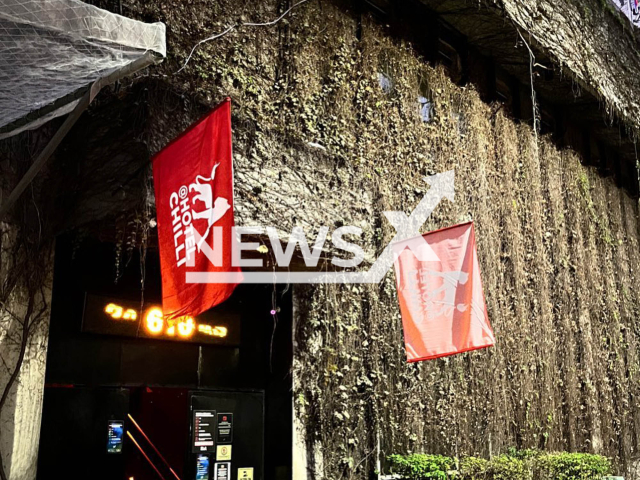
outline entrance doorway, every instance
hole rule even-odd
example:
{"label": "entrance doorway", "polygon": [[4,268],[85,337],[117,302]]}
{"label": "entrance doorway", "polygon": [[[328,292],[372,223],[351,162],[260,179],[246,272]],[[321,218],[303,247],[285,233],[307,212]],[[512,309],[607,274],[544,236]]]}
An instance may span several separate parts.
{"label": "entrance doorway", "polygon": [[[225,480],[244,478],[284,480],[291,478],[292,427],[291,360],[291,293],[261,285],[240,285],[224,304],[209,311],[210,318],[223,319],[230,333],[227,339],[218,343],[132,336],[122,329],[101,329],[88,299],[104,299],[124,304],[140,298],[140,262],[134,256],[114,285],[113,245],[86,240],[78,249],[68,237],[57,241],[56,261],[38,470],[38,478],[49,478],[53,474],[72,479],[182,479],[214,480],[216,471]],[[157,304],[160,300],[160,281],[157,257],[149,253],[146,263],[145,305]]]}

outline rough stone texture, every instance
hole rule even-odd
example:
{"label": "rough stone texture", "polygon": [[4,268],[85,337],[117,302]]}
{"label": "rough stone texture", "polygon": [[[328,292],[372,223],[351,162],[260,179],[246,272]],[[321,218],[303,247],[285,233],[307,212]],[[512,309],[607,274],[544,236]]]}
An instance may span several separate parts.
{"label": "rough stone texture", "polygon": [[[26,317],[28,330],[24,347],[24,359],[0,413],[0,446],[5,474],[9,480],[33,480],[36,474],[48,339],[48,329],[52,290],[53,260],[52,248],[53,236],[49,227],[54,221],[55,203],[44,199],[53,192],[45,170],[18,201],[13,211],[0,223],[0,398],[6,390],[8,383],[16,368],[25,336],[24,323]],[[0,143],[0,199],[4,199],[26,170],[35,152],[43,148],[57,125],[53,122],[40,129]]]}
{"label": "rough stone texture", "polygon": [[[34,306],[37,311],[46,306],[46,311],[31,332],[24,360],[18,377],[11,390],[0,416],[0,446],[7,477],[11,480],[31,480],[35,478],[38,452],[48,337],[49,306],[51,298],[51,275],[38,295]],[[0,311],[0,389],[4,389],[10,375],[16,364],[22,339],[22,324],[20,320],[24,318],[28,301],[26,291],[17,288],[11,295]],[[1,244],[4,249],[11,239],[13,227],[1,222],[0,226]],[[6,281],[5,272],[0,268],[0,281]],[[1,263],[5,264],[7,258],[3,258]]]}
{"label": "rough stone texture", "polygon": [[[254,131],[240,127],[234,129],[234,167],[236,192],[236,221],[241,226],[275,226],[283,240],[287,239],[292,228],[297,225],[302,226],[310,239],[315,237],[320,226],[329,226],[333,231],[337,221],[362,227],[370,238],[373,233],[369,220],[373,212],[373,202],[371,188],[352,188],[354,180],[361,181],[353,165],[346,162],[339,167],[326,149],[312,146],[308,143],[299,142],[282,148],[269,134],[261,136],[269,146],[262,151],[250,147],[255,142]],[[174,123],[175,117],[165,114],[167,104],[150,106],[148,130],[150,137],[159,142],[176,136],[198,117],[198,113],[190,113],[178,124]],[[151,142],[152,154],[161,149],[164,144]],[[234,114],[235,125],[242,124],[242,118]],[[368,252],[370,261],[374,252]]]}
{"label": "rough stone texture", "polygon": [[566,69],[584,87],[594,92],[610,107],[609,113],[619,115],[635,132],[640,126],[640,105],[638,94],[640,90],[640,58],[637,41],[628,22],[605,1],[560,0],[492,0],[494,4],[501,7],[526,35],[530,36]]}
{"label": "rough stone texture", "polygon": [[[440,30],[458,32],[448,40],[455,45],[462,59],[467,58],[470,76],[493,99],[494,78],[500,78],[503,97],[518,99],[514,113],[524,120],[531,122],[533,109],[531,103],[532,85],[545,130],[554,132],[557,138],[585,153],[588,161],[616,176],[616,180],[636,196],[638,191],[637,149],[635,143],[638,126],[637,75],[632,74],[639,66],[637,39],[640,34],[607,0],[575,1],[461,0],[419,0],[431,11],[437,13],[441,21]],[[423,24],[413,22],[418,39],[425,35]],[[399,6],[411,4],[411,1],[392,3]],[[585,136],[592,145],[585,150]],[[422,18],[429,18],[429,13],[423,13]]]}

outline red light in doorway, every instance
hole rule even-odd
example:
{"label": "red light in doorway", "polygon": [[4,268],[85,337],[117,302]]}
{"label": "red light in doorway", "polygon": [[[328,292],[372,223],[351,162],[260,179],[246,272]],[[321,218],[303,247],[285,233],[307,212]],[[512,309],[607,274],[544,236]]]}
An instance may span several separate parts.
{"label": "red light in doorway", "polygon": [[128,430],[127,432],[126,432],[128,436],[132,441],[149,464],[155,471],[162,480],[165,480],[164,476],[162,475],[158,469],[154,464],[149,457],[141,447],[139,444],[131,434]]}

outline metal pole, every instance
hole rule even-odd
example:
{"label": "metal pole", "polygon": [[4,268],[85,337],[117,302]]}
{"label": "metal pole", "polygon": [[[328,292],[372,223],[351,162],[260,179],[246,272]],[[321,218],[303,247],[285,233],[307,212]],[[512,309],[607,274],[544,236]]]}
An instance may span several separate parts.
{"label": "metal pole", "polygon": [[129,418],[137,429],[147,441],[159,457],[177,480],[181,480],[180,478],[173,469],[157,448],[142,429],[134,419],[131,414],[127,414]]}
{"label": "metal pole", "polygon": [[144,68],[155,62],[157,57],[151,52],[146,52],[142,57],[122,68],[113,72],[105,77],[100,78],[93,83],[79,101],[75,108],[68,116],[65,121],[38,156],[29,169],[10,194],[5,202],[0,207],[0,221],[2,221],[11,208],[41,170],[49,158],[65,137],[79,118],[102,88],[124,77],[129,74]]}
{"label": "metal pole", "polygon": [[0,208],[0,221],[2,221],[7,213],[43,167],[51,155],[59,145],[69,131],[89,105],[91,96],[91,88],[89,88],[77,105],[38,156],[29,169],[16,186],[5,201]]}
{"label": "metal pole", "polygon": [[142,448],[129,431],[127,431],[127,435],[132,441],[150,465],[162,480],[165,480],[164,476],[161,473]]}

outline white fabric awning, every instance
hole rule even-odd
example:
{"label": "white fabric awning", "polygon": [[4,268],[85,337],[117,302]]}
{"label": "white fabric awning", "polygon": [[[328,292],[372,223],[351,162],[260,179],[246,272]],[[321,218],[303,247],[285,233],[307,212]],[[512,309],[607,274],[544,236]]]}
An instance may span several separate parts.
{"label": "white fabric awning", "polygon": [[132,73],[132,64],[141,65],[140,59],[151,52],[159,58],[166,56],[165,25],[161,23],[147,24],[105,11],[77,0],[0,0],[0,138],[8,137],[26,129],[34,128],[51,119],[71,111],[80,97],[93,82],[121,70]]}
{"label": "white fabric awning", "polygon": [[640,2],[637,0],[610,0],[610,2],[624,14],[635,27],[640,27]]}

